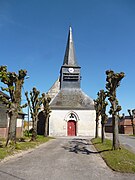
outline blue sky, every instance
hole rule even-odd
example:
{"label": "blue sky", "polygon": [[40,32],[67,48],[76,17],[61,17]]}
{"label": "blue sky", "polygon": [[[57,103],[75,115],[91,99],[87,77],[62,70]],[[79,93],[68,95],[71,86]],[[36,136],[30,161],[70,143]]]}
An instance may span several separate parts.
{"label": "blue sky", "polygon": [[0,65],[7,65],[9,71],[14,71],[16,72],[20,69],[27,69],[30,78],[25,81],[24,88],[29,91],[35,86],[42,92],[47,92],[59,75],[60,68],[63,62],[69,27],[71,24],[73,31],[73,36],[75,47],[77,60],[81,68],[82,79],[81,86],[85,93],[95,100],[97,92],[101,89],[105,89],[106,78],[105,71],[111,69],[117,72],[123,71],[126,75],[117,91],[117,96],[122,109],[121,113],[127,113],[127,109],[131,108],[131,109],[135,108],[135,72],[134,74],[135,64],[135,0],[55,0],[0,0]]}

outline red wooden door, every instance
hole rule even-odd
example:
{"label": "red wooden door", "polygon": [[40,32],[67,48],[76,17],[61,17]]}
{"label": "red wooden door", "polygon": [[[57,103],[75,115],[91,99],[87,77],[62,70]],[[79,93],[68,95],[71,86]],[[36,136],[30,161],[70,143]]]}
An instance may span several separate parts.
{"label": "red wooden door", "polygon": [[76,136],[76,122],[72,120],[68,121],[68,136]]}

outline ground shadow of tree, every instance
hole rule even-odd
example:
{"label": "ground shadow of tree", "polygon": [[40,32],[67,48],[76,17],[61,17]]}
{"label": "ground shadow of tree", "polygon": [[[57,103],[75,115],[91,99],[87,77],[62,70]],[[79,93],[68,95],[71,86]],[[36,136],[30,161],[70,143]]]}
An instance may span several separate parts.
{"label": "ground shadow of tree", "polygon": [[69,151],[70,152],[76,153],[77,154],[79,153],[88,155],[93,154],[98,154],[105,151],[111,151],[111,149],[103,150],[104,151],[99,151],[97,152],[96,150],[94,151],[90,149],[94,149],[90,146],[94,146],[93,145],[89,139],[85,139],[75,138],[74,139],[67,141],[69,142],[65,145],[61,147],[64,148],[64,149]]}

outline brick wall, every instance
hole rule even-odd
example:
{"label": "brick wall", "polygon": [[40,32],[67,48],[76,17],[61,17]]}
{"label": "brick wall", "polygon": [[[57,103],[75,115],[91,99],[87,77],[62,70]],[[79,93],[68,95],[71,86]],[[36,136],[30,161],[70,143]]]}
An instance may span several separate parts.
{"label": "brick wall", "polygon": [[7,128],[0,128],[0,137],[5,138],[7,137]]}

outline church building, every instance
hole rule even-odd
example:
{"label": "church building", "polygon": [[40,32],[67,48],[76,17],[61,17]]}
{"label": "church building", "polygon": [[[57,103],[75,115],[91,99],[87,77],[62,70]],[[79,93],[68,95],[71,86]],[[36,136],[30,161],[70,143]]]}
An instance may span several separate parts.
{"label": "church building", "polygon": [[81,75],[80,72],[81,68],[78,64],[76,59],[73,39],[72,34],[72,30],[70,26],[67,43],[63,64],[60,70],[60,76],[59,78],[54,84],[48,92],[49,95],[52,99],[50,104],[51,110],[49,121],[49,136],[94,136],[95,134],[95,117],[96,115],[94,107],[94,103],[92,99],[87,95],[83,92],[80,86],[81,79]]}

